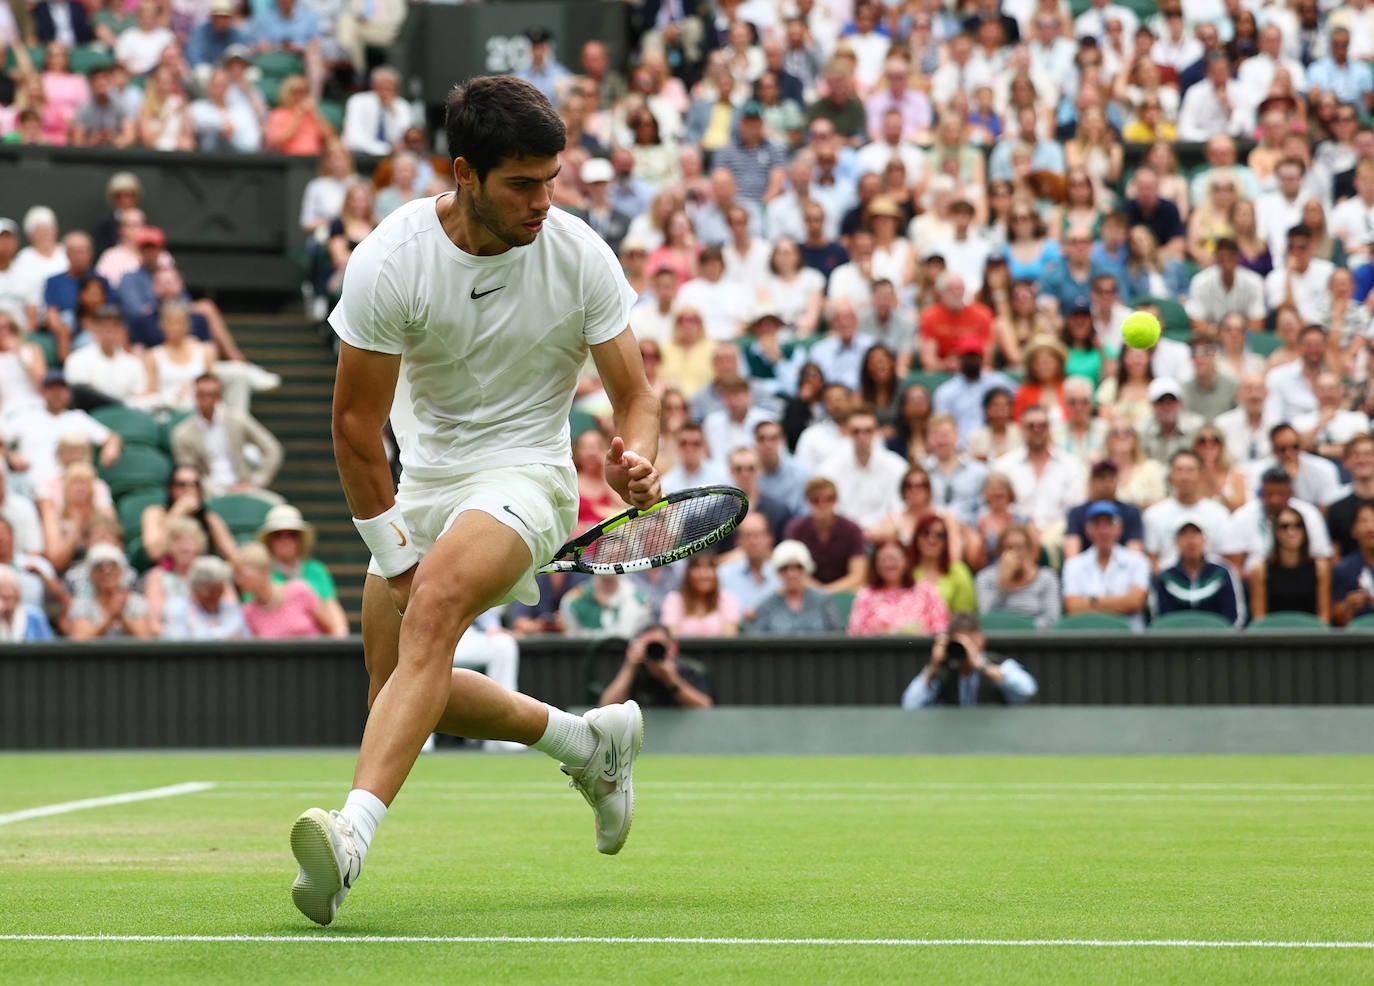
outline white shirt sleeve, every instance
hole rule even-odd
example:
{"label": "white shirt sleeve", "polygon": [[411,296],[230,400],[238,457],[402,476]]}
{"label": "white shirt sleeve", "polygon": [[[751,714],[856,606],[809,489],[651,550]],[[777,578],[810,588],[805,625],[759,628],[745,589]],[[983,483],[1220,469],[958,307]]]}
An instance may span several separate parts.
{"label": "white shirt sleeve", "polygon": [[329,323],[341,340],[355,348],[398,356],[404,349],[405,329],[411,320],[400,286],[384,244],[376,238],[367,237],[357,246],[350,257],[343,280],[341,300],[329,317]]}
{"label": "white shirt sleeve", "polygon": [[608,245],[598,236],[591,234],[588,249],[599,256],[587,259],[584,269],[584,288],[585,316],[584,337],[587,344],[593,346],[611,340],[627,329],[631,312],[638,299],[638,295],[625,278],[621,265]]}

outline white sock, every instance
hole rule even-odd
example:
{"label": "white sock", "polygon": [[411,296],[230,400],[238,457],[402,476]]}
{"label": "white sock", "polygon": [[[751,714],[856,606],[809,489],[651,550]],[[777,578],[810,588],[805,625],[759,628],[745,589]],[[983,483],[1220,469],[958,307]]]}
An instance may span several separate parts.
{"label": "white sock", "polygon": [[360,852],[364,857],[377,828],[387,813],[387,806],[371,793],[362,789],[352,789],[340,813],[351,825]]}
{"label": "white sock", "polygon": [[548,721],[544,734],[531,747],[576,769],[586,766],[596,749],[597,739],[584,718],[547,705]]}

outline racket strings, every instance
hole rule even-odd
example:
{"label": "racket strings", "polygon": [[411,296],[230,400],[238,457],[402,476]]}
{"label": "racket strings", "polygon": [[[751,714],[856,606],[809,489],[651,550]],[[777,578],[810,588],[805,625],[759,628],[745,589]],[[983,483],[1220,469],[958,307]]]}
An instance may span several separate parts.
{"label": "racket strings", "polygon": [[739,502],[735,497],[727,495],[709,495],[669,503],[649,513],[641,514],[606,532],[590,544],[580,556],[584,562],[595,564],[621,564],[654,557],[692,543],[727,525],[739,510]]}

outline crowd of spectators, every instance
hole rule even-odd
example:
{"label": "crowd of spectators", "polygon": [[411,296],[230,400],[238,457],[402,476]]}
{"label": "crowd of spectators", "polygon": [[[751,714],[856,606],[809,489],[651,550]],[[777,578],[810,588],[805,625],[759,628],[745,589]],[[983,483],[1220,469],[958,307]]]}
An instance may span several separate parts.
{"label": "crowd of spectators", "polygon": [[[616,65],[600,40],[573,49],[532,25],[522,75],[554,101],[569,131],[554,204],[584,218],[617,253],[641,301],[630,318],[664,412],[659,466],[668,489],[727,480],[749,493],[752,516],[725,553],[641,576],[586,580],[550,575],[541,604],[504,614],[514,631],[624,634],[661,622],[672,634],[941,632],[960,612],[1020,611],[1042,626],[1091,610],[1117,614],[1134,627],[1179,609],[1211,609],[1232,623],[1295,609],[1339,625],[1374,609],[1374,448],[1368,366],[1374,301],[1374,10],[1368,2],[1066,3],[1061,0],[717,0],[713,3],[631,2],[631,51]],[[398,204],[451,187],[447,164],[377,48],[345,23],[358,7],[216,1],[194,14],[146,0],[128,18],[101,10],[87,39],[61,14],[41,70],[20,56],[4,138],[317,155],[320,169],[301,202],[300,225],[318,246],[308,277],[310,303],[323,315],[356,243]],[[167,303],[232,361],[227,329],[165,273],[164,244],[129,201],[115,201],[93,270],[148,278],[138,291],[65,282],[41,319],[9,271],[56,263],[56,232],[27,235],[29,258],[14,258],[19,229],[0,223],[0,312],[11,312],[1,382],[35,405],[47,399],[42,357],[25,349],[25,333],[50,331],[63,357],[85,337],[98,346],[113,302],[130,330],[166,333],[170,362],[186,366],[185,330],[165,332]],[[604,392],[588,377],[576,405],[594,424],[575,439],[584,524],[619,507],[597,470],[607,424]],[[1157,311],[1170,331],[1148,352],[1122,347],[1121,322],[1134,307]],[[113,64],[74,81],[62,47],[109,44]],[[298,57],[301,68],[268,94],[252,80],[267,53]],[[249,465],[219,476],[202,463],[201,482],[255,482]],[[325,93],[346,95],[336,124],[319,112]],[[157,357],[145,359],[147,393],[165,376]],[[1197,145],[1198,165],[1180,166],[1179,142]]]}

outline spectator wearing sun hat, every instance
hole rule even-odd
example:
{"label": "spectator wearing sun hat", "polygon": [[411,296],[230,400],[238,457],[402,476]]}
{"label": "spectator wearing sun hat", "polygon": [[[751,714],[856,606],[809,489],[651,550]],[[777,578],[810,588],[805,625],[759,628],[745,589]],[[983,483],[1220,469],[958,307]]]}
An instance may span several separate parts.
{"label": "spectator wearing sun hat", "polygon": [[837,633],[845,630],[836,603],[830,594],[808,585],[807,581],[816,568],[810,551],[802,541],[785,539],[774,548],[770,562],[782,586],[761,600],[746,628],[750,634],[784,634]]}
{"label": "spectator wearing sun hat", "polygon": [[608,197],[609,184],[615,176],[614,167],[608,159],[595,157],[587,159],[581,166],[579,176],[587,195],[586,209],[580,211],[581,216],[594,231],[617,253],[628,231],[632,217],[616,209]]}
{"label": "spectator wearing sun hat", "polygon": [[299,579],[307,583],[319,598],[332,626],[348,626],[347,618],[339,602],[335,582],[327,567],[312,555],[316,540],[314,526],[306,521],[298,508],[289,504],[280,504],[269,509],[256,535],[257,540],[267,547],[272,563],[272,580],[280,584]]}

